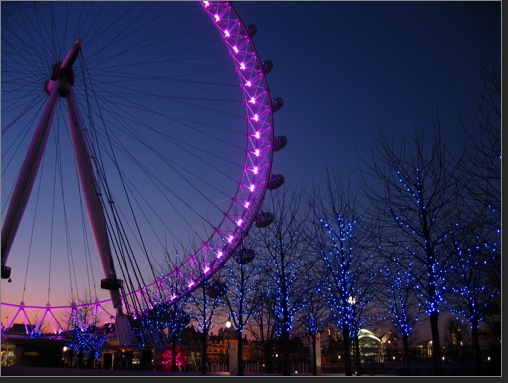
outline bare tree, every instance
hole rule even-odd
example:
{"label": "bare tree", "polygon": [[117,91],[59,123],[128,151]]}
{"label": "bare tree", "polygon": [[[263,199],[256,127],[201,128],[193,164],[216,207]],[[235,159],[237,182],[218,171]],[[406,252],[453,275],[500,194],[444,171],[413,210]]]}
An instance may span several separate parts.
{"label": "bare tree", "polygon": [[501,80],[499,72],[495,70],[489,71],[485,70],[482,77],[482,81],[477,92],[473,94],[473,111],[476,119],[470,127],[463,120],[462,125],[465,135],[464,145],[466,154],[460,166],[467,178],[463,178],[463,187],[467,190],[468,202],[474,209],[475,214],[481,213],[485,217],[491,219],[490,225],[497,229],[500,223],[501,205]]}
{"label": "bare tree", "polygon": [[500,76],[494,69],[491,73],[485,71],[479,92],[473,96],[474,113],[476,118],[472,127],[468,128],[463,124],[465,135],[465,153],[464,160],[460,165],[461,175],[460,179],[463,192],[460,196],[464,208],[462,212],[463,220],[451,236],[453,242],[450,246],[450,252],[456,257],[451,276],[453,282],[450,290],[453,294],[449,298],[453,304],[454,312],[468,319],[471,329],[471,337],[475,358],[477,376],[482,374],[482,358],[479,339],[480,323],[489,317],[493,318],[495,322],[500,322],[501,270],[500,238],[501,232],[501,116],[500,109],[501,95]]}
{"label": "bare tree", "polygon": [[243,353],[243,338],[244,330],[246,325],[257,310],[256,306],[261,298],[260,283],[260,274],[255,263],[251,257],[254,253],[245,254],[246,249],[250,249],[249,242],[247,238],[236,256],[231,257],[225,266],[225,272],[228,283],[227,292],[224,299],[229,311],[231,320],[236,332],[238,344],[238,367],[237,376],[244,376]]}
{"label": "bare tree", "polygon": [[265,366],[265,372],[269,373],[273,373],[273,360],[272,356],[275,351],[276,336],[278,325],[277,319],[275,313],[275,300],[272,294],[263,291],[263,298],[258,301],[256,305],[257,309],[253,314],[252,319],[246,326],[246,327],[253,337],[256,344],[261,346],[263,354],[263,362]]}
{"label": "bare tree", "polygon": [[102,347],[109,335],[100,329],[100,325],[102,325],[98,311],[97,298],[93,299],[93,294],[87,290],[83,290],[77,301],[72,301],[70,305],[71,309],[65,314],[68,339],[68,345],[71,349],[73,354],[79,357],[79,365],[86,363],[90,369],[94,361],[100,357],[102,351]]}
{"label": "bare tree", "polygon": [[[201,332],[202,349],[201,364],[201,374],[206,376],[207,370],[207,344],[210,331],[215,325],[213,318],[218,311],[223,297],[223,291],[220,291],[218,295],[215,290],[213,293],[214,287],[210,285],[211,282],[205,281],[190,295],[188,309],[192,321],[194,321]],[[216,278],[220,277],[218,274]]]}
{"label": "bare tree", "polygon": [[[318,374],[317,356],[318,358],[317,349],[319,345],[317,341],[318,337],[330,323],[330,312],[324,289],[327,287],[325,275],[321,267],[315,267],[308,270],[305,281],[307,288],[304,299],[305,302],[298,314],[297,318],[305,332],[310,338],[310,342],[312,353],[311,362],[313,376]],[[319,264],[319,259],[316,259],[316,264]]]}
{"label": "bare tree", "polygon": [[352,354],[354,354],[356,374],[361,375],[359,340],[358,336],[360,328],[369,321],[368,312],[376,297],[377,291],[374,287],[376,272],[376,259],[368,248],[368,227],[364,226],[362,215],[359,210],[360,205],[351,189],[350,184],[343,181],[338,177],[331,177],[328,173],[327,188],[322,195],[313,202],[315,224],[313,246],[320,256],[327,272],[327,289],[326,294],[330,311],[342,332],[346,375],[352,375]]}
{"label": "bare tree", "polygon": [[363,173],[373,178],[374,183],[364,182],[364,191],[377,209],[377,216],[385,232],[382,239],[385,243],[400,249],[401,262],[415,279],[420,299],[426,310],[429,317],[432,336],[432,353],[435,375],[443,375],[439,329],[439,314],[442,310],[447,272],[452,258],[446,246],[450,233],[454,228],[459,191],[457,161],[450,157],[440,133],[440,123],[436,121],[433,127],[433,136],[429,146],[424,139],[424,135],[415,128],[411,135],[402,135],[399,149],[387,139],[381,130],[376,138],[377,150],[374,154],[372,164],[366,164],[371,173]]}
{"label": "bare tree", "polygon": [[379,245],[377,248],[377,254],[381,256],[382,262],[381,271],[379,277],[379,297],[378,302],[380,306],[385,312],[388,318],[398,334],[402,342],[403,356],[403,360],[405,367],[405,375],[411,375],[411,366],[410,347],[411,339],[416,335],[414,330],[417,323],[423,314],[423,310],[420,304],[415,287],[417,283],[411,271],[406,268],[400,257],[401,255],[397,253],[400,249],[387,246]]}
{"label": "bare tree", "polygon": [[304,210],[305,206],[302,201],[303,191],[291,191],[284,187],[282,191],[275,194],[267,200],[275,217],[275,221],[267,227],[253,233],[253,239],[257,245],[256,250],[262,262],[261,271],[264,276],[262,289],[274,299],[276,312],[278,337],[281,343],[282,365],[282,375],[290,375],[289,342],[295,316],[304,303],[304,294],[307,288],[304,283],[306,274],[310,264],[307,238],[309,234],[308,221],[308,213]]}

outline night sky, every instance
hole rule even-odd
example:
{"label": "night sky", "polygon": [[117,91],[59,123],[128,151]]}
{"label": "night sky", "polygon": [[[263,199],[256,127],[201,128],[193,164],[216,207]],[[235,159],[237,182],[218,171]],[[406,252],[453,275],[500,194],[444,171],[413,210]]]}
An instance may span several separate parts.
{"label": "night sky", "polygon": [[[360,165],[359,157],[370,159],[373,134],[378,126],[388,135],[398,136],[403,132],[409,132],[413,126],[430,131],[434,116],[439,115],[447,144],[452,148],[460,135],[459,118],[471,122],[471,92],[475,92],[480,82],[483,68],[500,68],[500,2],[419,2],[348,1],[342,2],[278,2],[238,3],[237,7],[247,23],[254,22],[258,27],[256,38],[261,54],[274,60],[274,68],[269,78],[272,92],[285,98],[285,106],[276,116],[276,129],[288,136],[288,148],[275,159],[275,166],[285,173],[290,184],[297,184],[323,181],[323,169],[326,163],[344,176],[354,176]],[[298,167],[292,166],[294,158],[298,158]]]}
{"label": "night sky", "polygon": [[[431,131],[433,119],[439,115],[444,137],[451,148],[458,148],[461,133],[460,120],[473,127],[472,95],[481,83],[483,70],[500,69],[501,53],[501,1],[406,2],[360,1],[332,2],[281,2],[263,1],[259,2],[237,1],[235,5],[245,24],[255,23],[258,29],[254,42],[261,58],[273,60],[274,68],[267,76],[271,95],[283,97],[284,107],[274,115],[276,135],[287,135],[288,146],[274,155],[273,172],[284,174],[287,188],[325,182],[325,166],[345,177],[356,178],[362,160],[369,159],[373,149],[373,136],[379,126],[388,136],[397,137],[411,130],[413,126]],[[19,303],[20,284],[15,289],[2,279],[2,302]],[[13,177],[9,172],[10,180],[5,179],[2,173],[2,219],[5,213],[6,185],[11,185]],[[32,87],[41,86],[48,69],[39,67],[37,81],[32,81]],[[16,260],[13,255],[9,263],[14,268],[25,270],[25,260]],[[68,294],[64,293],[51,301],[67,304]],[[87,28],[88,41],[101,39]],[[46,305],[46,298],[38,297],[39,301],[26,304]],[[113,34],[117,26],[112,22],[107,32]],[[7,123],[2,110],[2,135]],[[2,48],[2,68],[8,58]],[[60,47],[61,53],[68,50],[67,42]],[[2,91],[2,109],[6,95]],[[2,153],[8,144],[2,141]],[[63,293],[55,288],[52,294]],[[2,29],[2,44],[6,35]],[[123,41],[128,46],[133,40]],[[2,320],[8,315],[3,311]]]}

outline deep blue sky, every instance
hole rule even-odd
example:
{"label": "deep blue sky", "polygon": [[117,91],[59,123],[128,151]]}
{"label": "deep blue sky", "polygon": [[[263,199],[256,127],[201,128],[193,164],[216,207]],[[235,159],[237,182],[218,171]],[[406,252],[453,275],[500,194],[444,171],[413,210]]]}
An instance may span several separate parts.
{"label": "deep blue sky", "polygon": [[325,2],[240,2],[235,3],[246,23],[254,23],[259,27],[255,40],[261,56],[272,59],[275,66],[269,77],[272,94],[285,98],[284,108],[275,115],[276,131],[288,135],[288,147],[275,157],[275,167],[287,175],[287,182],[291,184],[307,183],[312,179],[319,183],[323,180],[325,162],[345,176],[354,175],[359,165],[358,155],[369,158],[372,147],[372,135],[378,124],[386,134],[396,136],[409,131],[414,123],[416,127],[431,130],[432,120],[438,112],[448,145],[453,146],[459,135],[459,117],[471,123],[471,92],[476,91],[481,79],[482,69],[500,68],[501,46],[501,3],[496,1],[408,2],[361,1]]}
{"label": "deep blue sky", "polygon": [[[387,135],[400,136],[414,126],[431,131],[433,118],[439,113],[445,138],[450,146],[456,145],[461,134],[459,118],[472,125],[471,94],[480,85],[483,68],[500,68],[501,52],[501,1],[412,2],[312,1],[255,2],[235,1],[235,6],[246,24],[254,23],[259,28],[254,40],[261,59],[271,59],[275,67],[268,76],[271,95],[284,98],[284,107],[275,114],[275,133],[288,136],[288,146],[274,156],[273,173],[284,173],[288,187],[325,182],[325,163],[345,177],[356,174],[361,163],[359,157],[369,160],[372,150],[373,135],[379,125]],[[143,35],[134,35],[103,51],[94,51],[93,47],[104,43],[117,30],[112,18],[88,26],[84,23],[106,18],[107,13],[98,13],[75,24],[65,25],[70,30],[75,27],[84,39],[84,52],[89,64],[102,64],[97,59],[123,45],[127,47],[135,41],[144,41]],[[48,51],[38,40],[41,36],[33,34],[37,28],[20,28],[18,36],[36,46],[31,52],[39,61],[21,76],[27,86],[42,92],[42,84],[48,75],[49,62],[41,59]],[[2,281],[2,294],[14,292],[18,295],[8,302],[18,303],[23,279],[19,274],[11,286]],[[26,260],[11,256],[13,270],[24,272]],[[103,80],[120,73],[107,68],[97,73]],[[69,39],[58,48],[65,54],[76,37],[70,34]],[[32,262],[40,266],[39,274],[46,276],[47,259]],[[46,305],[45,286],[41,286],[41,301],[26,304]],[[2,174],[2,208],[8,191]],[[33,246],[37,253],[42,253],[41,242]],[[116,108],[125,103],[121,97],[116,99]],[[169,91],[183,90],[172,83]],[[21,240],[26,248],[29,244],[28,236]],[[24,44],[17,44],[15,49],[23,52]],[[105,87],[100,96],[111,96]],[[104,36],[94,29],[105,27]],[[10,57],[2,56],[3,68]],[[15,25],[14,21],[4,19],[4,24]],[[68,303],[66,297],[60,297],[60,304]],[[48,214],[42,224],[49,226]],[[63,163],[72,170],[72,161]],[[65,268],[59,275],[67,276]],[[64,242],[59,248],[66,250]]]}

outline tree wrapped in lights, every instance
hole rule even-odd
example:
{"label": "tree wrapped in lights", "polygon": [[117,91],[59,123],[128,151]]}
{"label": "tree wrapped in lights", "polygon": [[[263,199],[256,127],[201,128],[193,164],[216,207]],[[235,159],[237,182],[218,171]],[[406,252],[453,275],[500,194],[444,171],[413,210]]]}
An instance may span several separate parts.
{"label": "tree wrapped in lights", "polygon": [[501,272],[500,261],[500,253],[496,242],[488,242],[488,233],[482,233],[486,236],[481,235],[481,228],[475,220],[470,225],[458,227],[450,236],[453,241],[453,246],[450,250],[454,256],[455,261],[451,268],[449,280],[449,289],[450,293],[448,298],[452,312],[457,314],[458,318],[465,318],[470,326],[472,344],[475,358],[477,375],[482,375],[482,355],[479,336],[480,324],[490,315],[500,318],[499,302],[501,294],[500,276]]}
{"label": "tree wrapped in lights", "polygon": [[94,323],[82,325],[80,324],[84,322],[76,317],[80,314],[76,312],[76,314],[73,320],[73,326],[70,335],[70,340],[67,345],[75,355],[82,355],[86,360],[94,361],[98,359],[101,355],[102,348],[109,335],[103,331]]}
{"label": "tree wrapped in lights", "polygon": [[315,212],[315,233],[312,245],[319,254],[325,267],[326,273],[326,282],[324,290],[331,313],[342,334],[344,351],[346,376],[352,375],[352,363],[351,356],[354,352],[357,375],[361,374],[358,335],[361,328],[368,320],[369,305],[374,301],[378,292],[374,287],[376,279],[376,259],[368,249],[369,239],[366,225],[362,225],[362,218],[357,209],[359,205],[354,194],[350,191],[350,186],[339,179],[328,176],[327,189],[324,197],[313,201]]}
{"label": "tree wrapped in lights", "polygon": [[277,332],[277,336],[281,343],[282,365],[282,375],[290,375],[289,342],[296,315],[304,304],[304,297],[308,287],[304,284],[306,272],[315,264],[310,257],[311,253],[308,247],[310,230],[307,225],[309,213],[304,211],[304,205],[302,199],[303,192],[290,192],[286,188],[281,192],[271,196],[271,210],[274,214],[275,220],[271,225],[251,234],[257,246],[256,249],[263,266],[260,271],[264,277],[261,286],[268,296],[274,299],[273,315],[276,319],[275,323]]}
{"label": "tree wrapped in lights", "polygon": [[[471,337],[475,358],[477,375],[482,374],[482,357],[479,338],[480,322],[493,320],[495,329],[500,322],[501,312],[501,254],[500,250],[501,230],[501,81],[499,71],[484,72],[479,89],[473,96],[473,110],[476,117],[471,128],[463,124],[466,139],[464,160],[460,164],[462,192],[460,196],[462,203],[462,220],[457,224],[454,232],[450,233],[451,240],[450,251],[454,256],[455,260],[451,275],[450,300],[453,304],[453,310],[458,316],[467,320],[471,329]],[[498,345],[501,339],[498,333]],[[496,362],[500,363],[500,354]]]}
{"label": "tree wrapped in lights", "polygon": [[90,365],[101,356],[103,345],[110,336],[101,326],[98,301],[95,297],[95,305],[90,304],[92,301],[92,294],[88,291],[84,291],[81,298],[78,301],[79,305],[73,300],[70,305],[71,309],[66,315],[67,335],[67,345],[75,355],[79,355],[90,361]]}
{"label": "tree wrapped in lights", "polygon": [[[190,323],[190,314],[187,313],[186,308],[188,297],[180,295],[178,278],[166,278],[160,292],[156,289],[150,289],[143,295],[143,299],[145,308],[141,311],[131,316],[130,320],[134,335],[137,339],[139,345],[143,347],[153,347],[155,351],[154,359],[157,366],[164,364],[164,367],[171,366],[171,371],[176,371],[177,367],[177,347],[181,341],[180,337],[184,328]],[[174,252],[165,251],[167,255],[166,262],[168,269],[177,269],[183,261],[180,257],[179,249],[175,247]],[[171,356],[171,360],[165,360],[162,354]],[[167,295],[180,298],[177,299],[168,299]],[[160,274],[165,275],[168,271],[162,270]],[[171,352],[166,349],[170,346]],[[165,294],[161,293],[165,290]],[[157,359],[161,356],[161,360]]]}
{"label": "tree wrapped in lights", "polygon": [[388,318],[401,337],[403,349],[403,360],[405,364],[406,374],[411,375],[410,341],[414,333],[414,328],[423,313],[423,308],[419,301],[417,292],[419,288],[415,278],[412,274],[412,268],[407,268],[401,263],[401,259],[397,255],[397,249],[393,248],[388,249],[383,246],[378,246],[378,254],[382,255],[384,263],[381,269],[379,281],[379,302],[380,306],[386,313]]}
{"label": "tree wrapped in lights", "polygon": [[154,347],[155,351],[162,354],[166,351],[168,346],[171,348],[171,353],[165,353],[171,356],[170,361],[163,359],[159,362],[171,366],[171,371],[176,371],[177,362],[176,358],[177,354],[177,347],[180,340],[179,336],[184,328],[190,323],[190,315],[184,311],[180,299],[172,302],[162,302],[149,309],[145,310],[142,314],[132,321],[133,326],[133,330],[141,346],[150,346]]}
{"label": "tree wrapped in lights", "polygon": [[188,360],[188,356],[182,351],[181,347],[174,345],[176,346],[163,350],[161,353],[161,364],[164,371],[169,371],[176,372],[176,366],[183,367],[187,366]]}
{"label": "tree wrapped in lights", "polygon": [[401,264],[412,273],[419,288],[419,297],[429,317],[432,337],[432,355],[435,375],[443,375],[439,327],[439,314],[443,310],[448,272],[452,257],[447,248],[449,241],[449,234],[454,228],[454,220],[459,204],[460,189],[458,179],[458,165],[459,159],[451,157],[442,138],[439,121],[435,121],[432,140],[430,144],[425,141],[422,133],[414,129],[411,135],[401,136],[400,148],[396,149],[395,144],[389,141],[380,130],[376,140],[377,150],[374,154],[371,164],[367,164],[371,171],[375,182],[371,184],[366,183],[364,189],[365,193],[375,208],[375,218],[382,229],[380,241],[400,250]]}

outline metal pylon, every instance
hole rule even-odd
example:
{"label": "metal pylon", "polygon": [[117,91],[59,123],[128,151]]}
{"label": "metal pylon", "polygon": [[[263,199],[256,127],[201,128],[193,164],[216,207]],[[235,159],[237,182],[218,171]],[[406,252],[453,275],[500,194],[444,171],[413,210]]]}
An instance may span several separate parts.
{"label": "metal pylon", "polygon": [[11,270],[6,264],[10,250],[27,204],[40,164],[47,142],[57,104],[58,97],[65,98],[67,102],[70,134],[77,166],[80,185],[84,195],[87,211],[100,259],[105,278],[101,280],[101,288],[109,290],[113,305],[116,310],[116,320],[115,325],[120,344],[132,344],[133,336],[127,316],[123,313],[120,289],[123,287],[123,281],[117,278],[108,236],[105,217],[100,198],[100,193],[93,170],[90,152],[72,89],[74,78],[72,67],[80,52],[82,43],[79,38],[74,44],[61,64],[53,69],[51,79],[47,82],[46,87],[49,97],[33,136],[14,189],[13,197],[10,202],[2,229],[1,250],[2,279],[10,278]]}

